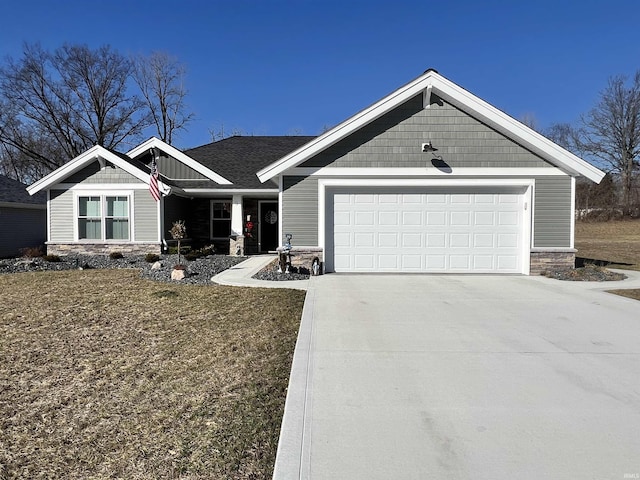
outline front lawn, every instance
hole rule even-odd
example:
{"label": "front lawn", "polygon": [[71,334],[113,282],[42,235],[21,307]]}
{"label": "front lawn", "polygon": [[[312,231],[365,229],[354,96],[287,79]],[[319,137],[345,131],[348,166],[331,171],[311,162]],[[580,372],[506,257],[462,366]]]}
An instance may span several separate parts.
{"label": "front lawn", "polygon": [[576,222],[575,235],[575,243],[578,257],[599,260],[610,263],[612,267],[640,270],[640,219],[632,220],[617,220],[605,222]]}
{"label": "front lawn", "polygon": [[271,477],[293,351],[305,293],[290,290],[244,289],[231,287],[170,285],[141,279],[137,270],[93,270],[0,275],[0,479],[31,478],[99,479],[103,478],[152,479],[180,478],[191,479],[265,479]]}
{"label": "front lawn", "polygon": [[[640,219],[632,220],[617,220],[605,222],[576,222],[575,239],[578,257],[603,261],[609,264],[609,267],[636,270],[640,270]],[[611,291],[617,294],[640,300],[640,289],[635,289]]]}

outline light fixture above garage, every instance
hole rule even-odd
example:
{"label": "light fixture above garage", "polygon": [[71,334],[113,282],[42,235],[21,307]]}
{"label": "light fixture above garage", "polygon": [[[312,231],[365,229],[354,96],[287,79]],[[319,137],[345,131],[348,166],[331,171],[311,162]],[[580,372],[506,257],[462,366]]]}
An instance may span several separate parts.
{"label": "light fixture above garage", "polygon": [[422,152],[428,153],[429,152],[434,152],[438,150],[438,149],[434,147],[431,141],[429,141],[425,143],[422,143]]}

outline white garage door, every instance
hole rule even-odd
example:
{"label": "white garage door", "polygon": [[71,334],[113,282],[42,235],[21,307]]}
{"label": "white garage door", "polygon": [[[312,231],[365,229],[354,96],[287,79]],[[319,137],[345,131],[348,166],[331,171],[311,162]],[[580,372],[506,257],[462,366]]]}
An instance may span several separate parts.
{"label": "white garage door", "polygon": [[489,191],[432,192],[424,193],[412,191],[363,191],[333,194],[333,271],[338,272],[435,272],[466,273],[522,273],[523,211],[523,193],[498,190]]}

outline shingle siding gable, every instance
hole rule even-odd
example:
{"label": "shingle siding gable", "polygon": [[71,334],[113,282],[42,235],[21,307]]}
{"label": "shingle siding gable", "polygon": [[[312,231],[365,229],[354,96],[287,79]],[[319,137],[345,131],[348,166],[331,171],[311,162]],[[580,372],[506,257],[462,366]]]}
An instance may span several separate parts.
{"label": "shingle siding gable", "polygon": [[452,168],[475,167],[522,168],[552,167],[549,163],[535,154],[459,109],[434,96],[429,108],[423,108],[422,95],[418,95],[300,165],[304,167],[389,168],[419,168],[431,165],[431,156],[421,152],[421,144],[430,141],[438,149],[436,153]]}

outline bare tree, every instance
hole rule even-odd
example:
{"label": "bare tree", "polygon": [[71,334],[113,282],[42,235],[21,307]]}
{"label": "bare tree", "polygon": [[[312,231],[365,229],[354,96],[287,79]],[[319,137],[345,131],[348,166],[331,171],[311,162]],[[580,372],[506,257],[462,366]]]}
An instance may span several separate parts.
{"label": "bare tree", "polygon": [[133,70],[133,63],[107,46],[92,50],[87,45],[66,45],[52,52],[45,51],[38,44],[32,45],[25,44],[20,60],[9,58],[0,72],[0,103],[10,106],[10,113],[0,118],[0,142],[4,147],[4,152],[16,151],[30,160],[36,171],[54,169],[96,144],[115,150],[122,144],[138,136],[149,121],[143,101],[128,91],[128,82]]}
{"label": "bare tree", "polygon": [[249,134],[237,126],[229,131],[225,131],[224,123],[221,122],[219,127],[214,126],[208,129],[212,142],[216,142],[230,137],[237,136],[250,136],[254,134]]}
{"label": "bare tree", "polygon": [[634,183],[638,177],[637,173],[640,167],[640,71],[638,71],[629,86],[626,77],[622,76],[612,77],[609,81],[607,87],[601,92],[599,100],[595,107],[581,118],[581,127],[578,132],[578,142],[581,149],[598,160],[612,172],[619,174],[622,191],[622,207],[626,213],[631,213],[632,209]]}
{"label": "bare tree", "polygon": [[187,93],[184,86],[185,68],[177,59],[163,52],[153,52],[149,57],[139,56],[134,59],[135,68],[134,73],[134,78],[145,99],[151,115],[152,121],[155,126],[160,139],[167,143],[172,144],[174,133],[185,128],[189,121],[193,120],[194,114],[186,111],[185,98]]}

